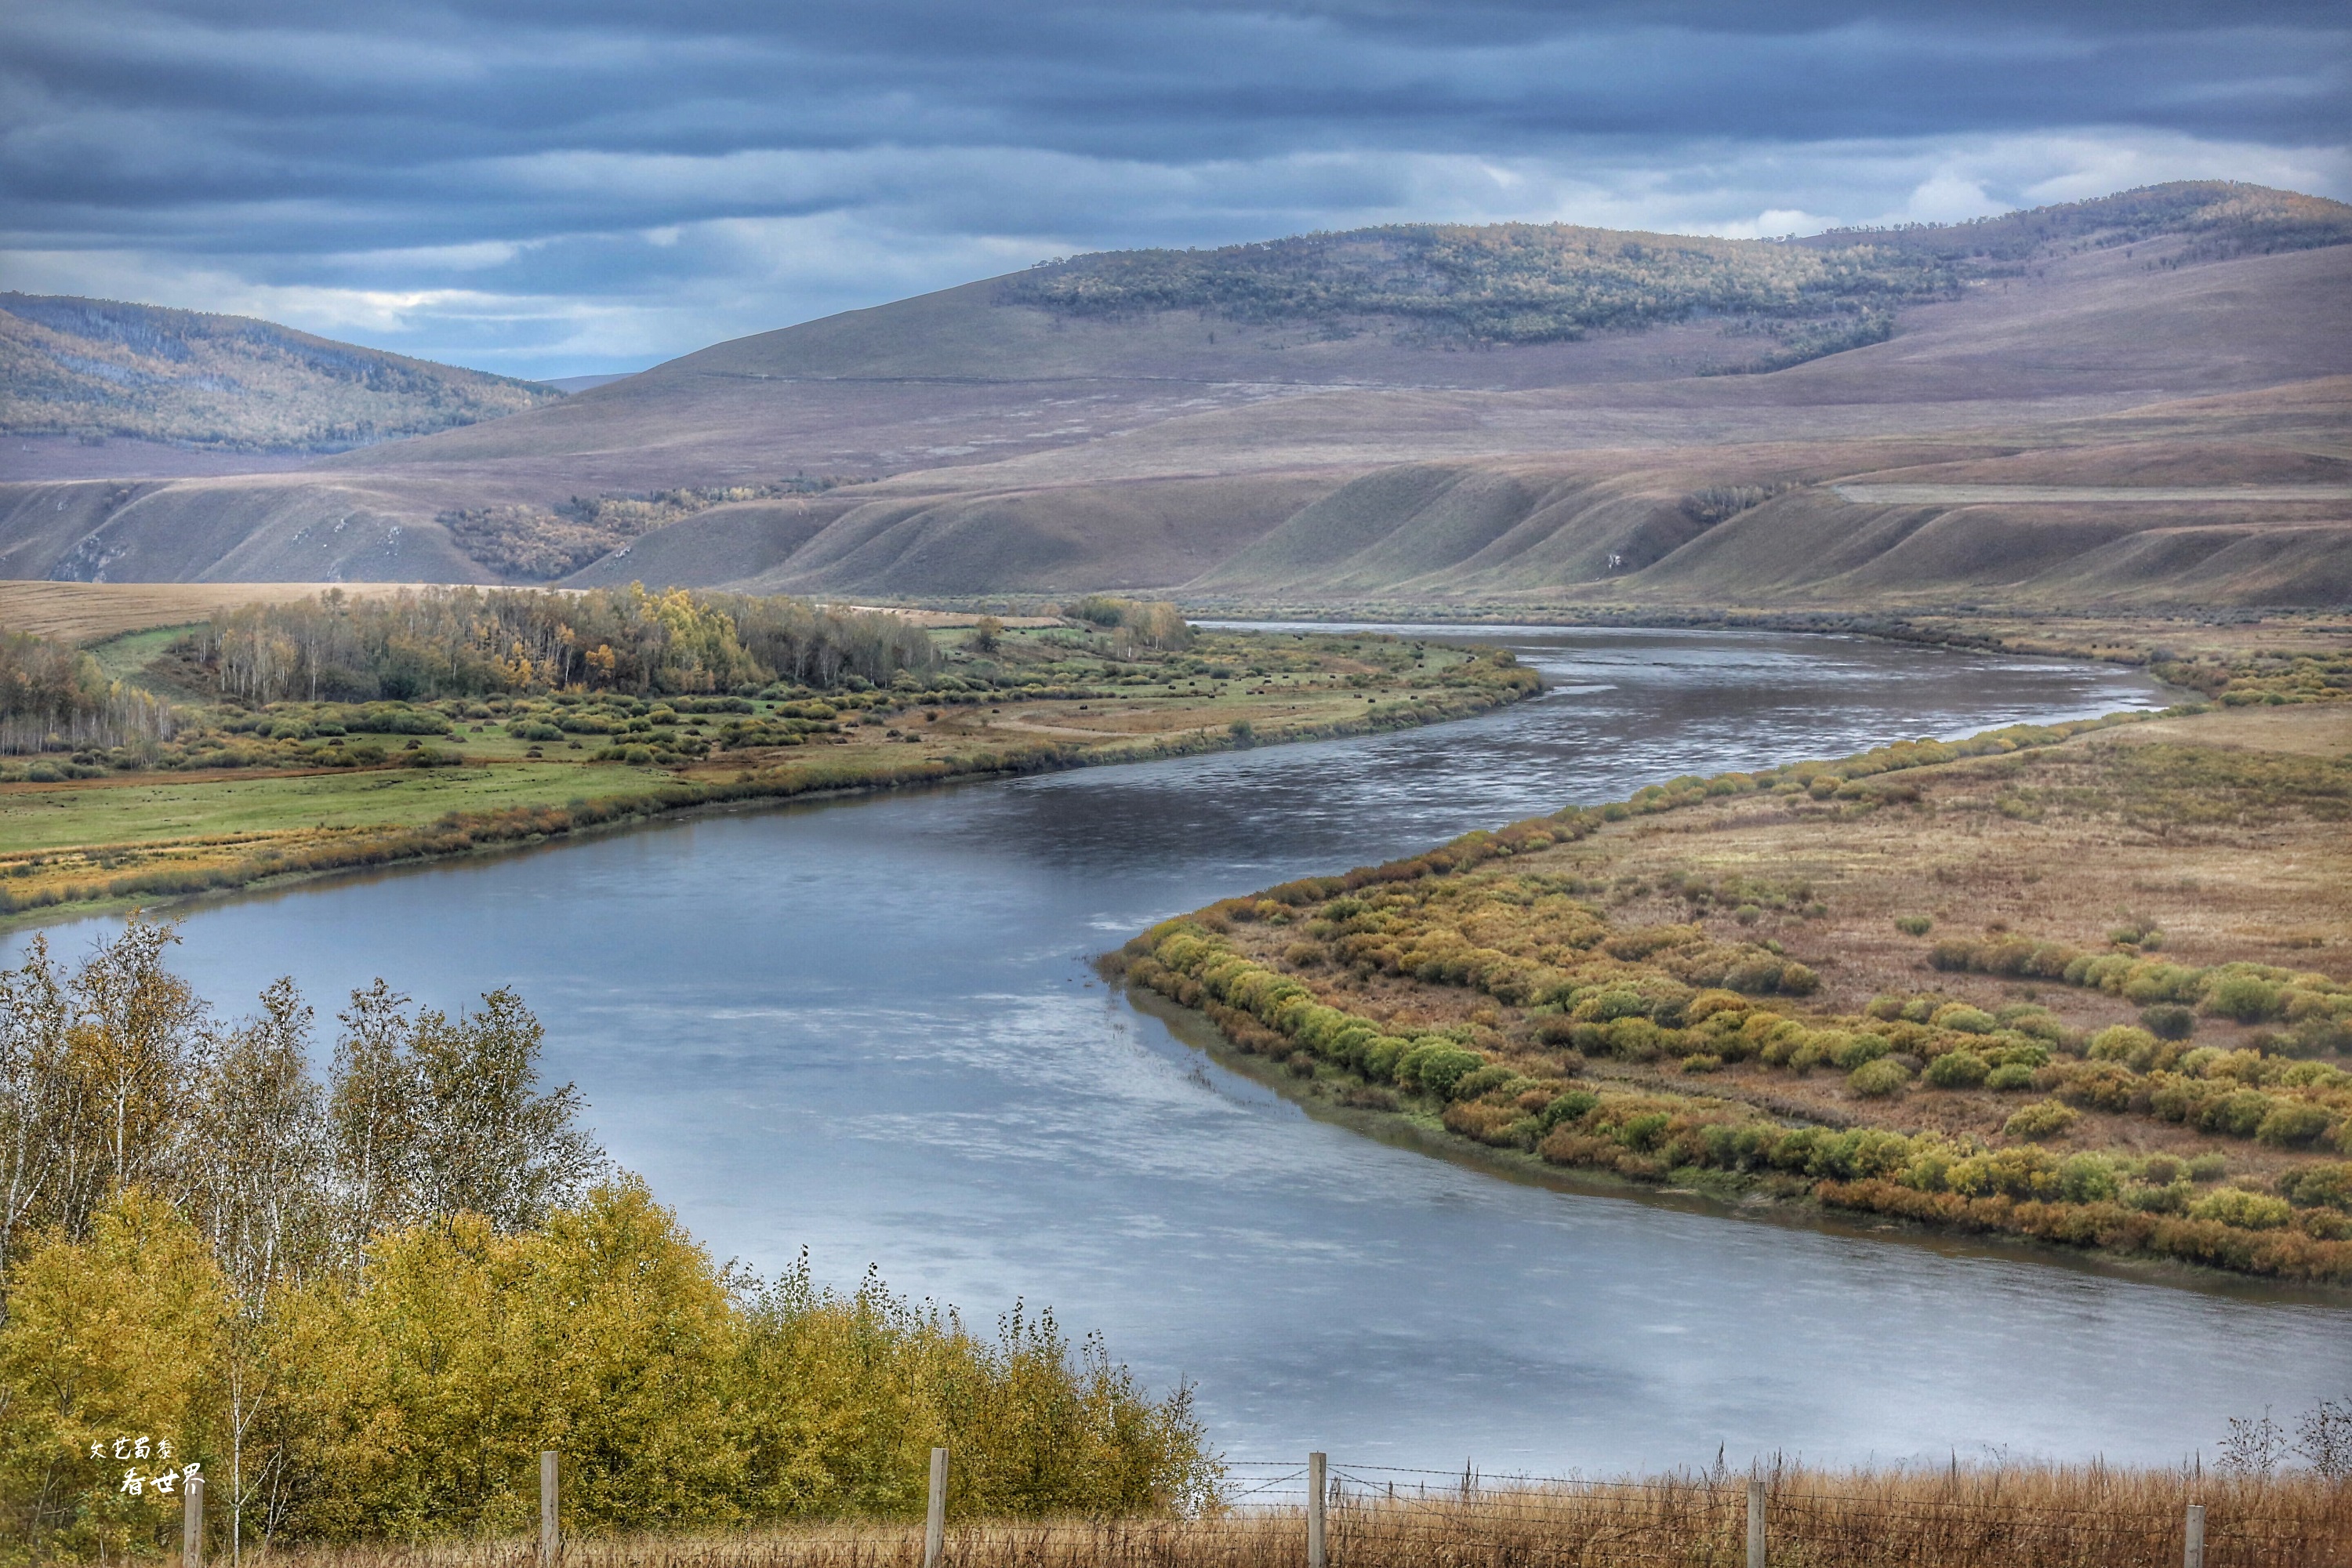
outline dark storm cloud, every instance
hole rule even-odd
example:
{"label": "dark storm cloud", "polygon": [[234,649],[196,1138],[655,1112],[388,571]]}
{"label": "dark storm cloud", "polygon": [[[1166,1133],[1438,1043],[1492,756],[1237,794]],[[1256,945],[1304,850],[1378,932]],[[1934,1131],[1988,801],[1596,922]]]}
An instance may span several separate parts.
{"label": "dark storm cloud", "polygon": [[1934,151],[2032,138],[2081,141],[2067,168],[2210,174],[2221,148],[2302,151],[2321,182],[2338,176],[2352,110],[2352,27],[2340,4],[2101,5],[1969,3],[1050,5],[1024,0],[858,4],[352,4],[260,0],[183,5],[20,2],[0,16],[0,237],[14,258],[89,255],[282,289],[465,292],[548,305],[674,292],[782,289],[770,319],[856,292],[784,283],[741,223],[835,245],[852,271],[859,247],[936,263],[877,283],[950,281],[1007,249],[1223,241],[1319,223],[1426,216],[1656,215],[1648,222],[1731,225],[1772,209],[1844,219],[1885,216],[1937,177],[1951,201],[2003,203],[2062,173],[2003,153],[1937,175]]}

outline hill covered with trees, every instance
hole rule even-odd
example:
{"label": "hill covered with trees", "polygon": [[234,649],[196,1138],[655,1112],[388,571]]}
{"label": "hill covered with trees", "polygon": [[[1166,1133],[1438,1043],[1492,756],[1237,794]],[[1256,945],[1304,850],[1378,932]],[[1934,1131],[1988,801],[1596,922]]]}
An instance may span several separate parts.
{"label": "hill covered with trees", "polygon": [[1183,310],[1256,324],[1311,321],[1343,337],[1369,329],[1494,345],[1572,340],[1600,329],[1633,329],[1704,318],[1747,318],[1785,345],[1763,363],[1769,369],[1885,339],[1895,308],[1953,297],[1960,288],[2050,251],[2121,246],[2165,236],[2187,237],[2195,260],[2342,244],[2352,239],[2352,206],[2319,198],[2225,182],[2183,182],[1966,224],[1841,231],[1801,243],[1624,232],[1559,224],[1401,225],[1199,250],[1147,249],[1094,254],[1041,265],[1003,283],[1002,300],[1076,317],[1126,317]]}
{"label": "hill covered with trees", "polygon": [[563,395],[551,387],[339,342],[263,321],[100,300],[0,293],[0,435],[113,437],[254,451],[333,451],[477,423],[556,401]]}

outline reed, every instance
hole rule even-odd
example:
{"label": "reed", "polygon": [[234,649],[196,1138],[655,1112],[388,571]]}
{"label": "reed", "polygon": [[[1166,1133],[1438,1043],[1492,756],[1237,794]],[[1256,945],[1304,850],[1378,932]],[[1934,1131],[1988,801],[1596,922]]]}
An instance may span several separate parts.
{"label": "reed", "polygon": [[[2352,1486],[2314,1475],[2238,1477],[2092,1466],[1847,1471],[1781,1467],[1766,1473],[1769,1562],[1781,1568],[2168,1568],[2182,1562],[2185,1507],[2193,1500],[2207,1507],[2206,1568],[2336,1568],[2352,1560]],[[1632,1480],[1472,1480],[1338,1467],[1328,1517],[1330,1568],[1740,1568],[1746,1562],[1747,1475],[1720,1471]],[[1119,1518],[950,1524],[944,1568],[1300,1568],[1305,1561],[1304,1504],[1294,1495],[1271,1506],[1245,1500],[1192,1518]],[[920,1521],[819,1523],[723,1535],[608,1535],[567,1542],[565,1568],[920,1568]],[[291,1568],[536,1568],[535,1542],[503,1540],[413,1547],[376,1545],[277,1553]]]}

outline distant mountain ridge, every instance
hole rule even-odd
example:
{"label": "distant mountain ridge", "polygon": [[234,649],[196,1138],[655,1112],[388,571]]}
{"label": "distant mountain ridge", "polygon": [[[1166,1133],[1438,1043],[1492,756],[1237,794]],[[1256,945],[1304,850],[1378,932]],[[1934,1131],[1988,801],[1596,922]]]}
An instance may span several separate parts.
{"label": "distant mountain ridge", "polygon": [[1893,248],[1973,267],[1989,276],[2002,276],[2004,264],[2015,264],[2062,247],[2110,248],[2171,236],[2189,240],[2180,259],[2200,261],[2352,244],[2352,204],[2240,182],[2205,181],[2160,184],[2087,200],[2019,210],[1958,223],[1832,230],[1794,243],[1813,247],[1858,246]]}
{"label": "distant mountain ridge", "polygon": [[2352,205],[2244,184],[2173,184],[1971,223],[1768,241],[1708,240],[1537,226],[1408,226],[1206,252],[1118,253],[992,279],[725,342],[513,416],[320,458],[294,473],[0,485],[0,575],[119,581],[446,581],[719,585],[856,599],[1148,590],[1204,605],[1547,605],[1583,602],[2227,606],[2352,603]]}
{"label": "distant mountain ridge", "polygon": [[1604,230],[1561,224],[1396,225],[1197,250],[1147,249],[1100,253],[1042,264],[1003,281],[999,302],[1034,307],[1064,317],[1130,318],[1181,310],[1251,324],[1318,321],[1342,337],[1385,328],[1411,339],[1521,345],[1579,338],[1594,330],[1642,328],[1702,317],[1742,318],[1786,343],[1769,369],[1883,340],[1889,313],[1902,306],[1951,297],[1967,283],[2012,274],[2018,263],[2057,247],[2108,247],[2164,236],[2190,237],[2196,260],[2352,242],[2352,205],[2229,182],[2181,182],[1964,224],[1843,230],[1793,242]]}
{"label": "distant mountain ridge", "polygon": [[259,320],[92,299],[0,292],[0,435],[112,437],[253,451],[334,451],[478,423],[560,399],[557,388],[336,342]]}

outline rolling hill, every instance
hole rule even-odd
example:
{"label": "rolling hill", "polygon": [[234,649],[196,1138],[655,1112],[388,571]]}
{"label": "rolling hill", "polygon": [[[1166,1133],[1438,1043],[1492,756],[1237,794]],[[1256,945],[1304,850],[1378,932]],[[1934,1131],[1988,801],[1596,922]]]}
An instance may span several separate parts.
{"label": "rolling hill", "polygon": [[2177,184],[1974,223],[1763,243],[1535,226],[1402,226],[1207,251],[1090,256],[730,342],[513,416],[323,458],[292,473],[0,487],[0,573],[132,580],[666,581],[867,598],[1150,589],[1206,605],[1978,603],[2030,605],[2336,604],[2352,591],[2352,206],[2255,186]]}
{"label": "rolling hill", "polygon": [[262,321],[98,300],[0,292],[0,437],[67,436],[98,440],[111,437],[259,452],[327,452],[438,431],[535,407],[562,395],[554,388],[334,342]]}

